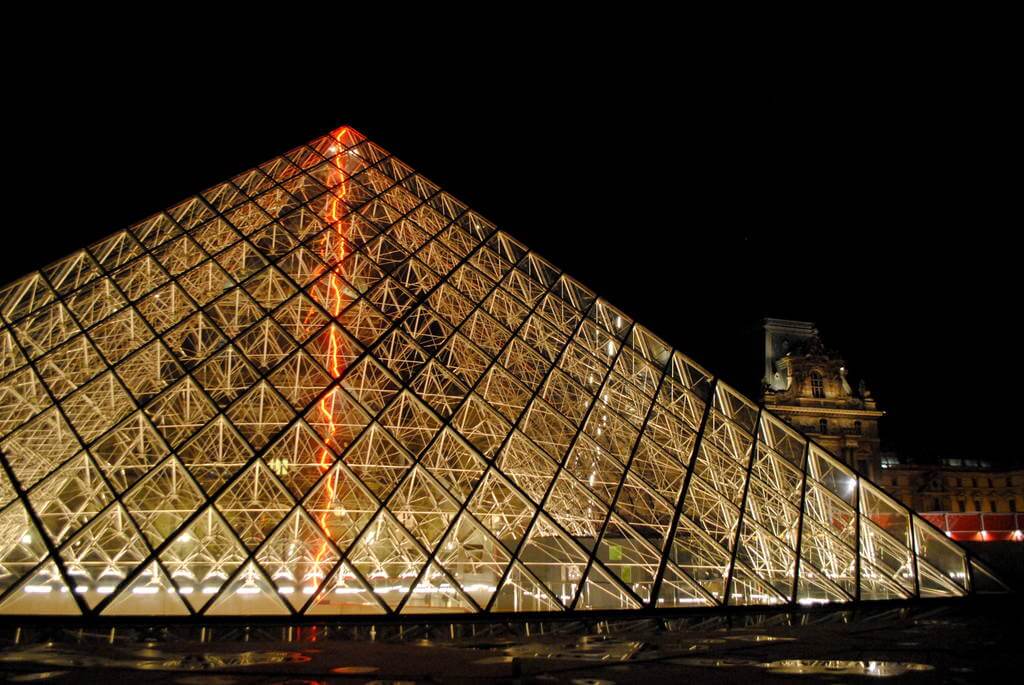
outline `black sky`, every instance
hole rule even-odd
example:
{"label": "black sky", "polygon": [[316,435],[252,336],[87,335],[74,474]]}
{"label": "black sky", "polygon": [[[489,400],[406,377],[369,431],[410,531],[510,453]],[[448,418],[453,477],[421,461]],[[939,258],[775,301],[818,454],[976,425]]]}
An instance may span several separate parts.
{"label": "black sky", "polygon": [[886,411],[882,436],[886,445],[919,457],[974,456],[1004,463],[1016,460],[1016,405],[1004,398],[1021,383],[1010,338],[1017,314],[1019,213],[1015,145],[1021,115],[1005,74],[984,61],[911,50],[882,54],[862,49],[826,60],[810,54],[777,61],[762,53],[727,61],[721,52],[693,60],[682,54],[577,55],[534,63],[476,64],[471,55],[447,65],[403,57],[397,66],[364,59],[340,69],[309,58],[279,71],[220,58],[194,63],[173,60],[139,70],[130,53],[96,62],[84,59],[13,75],[7,87],[9,164],[7,237],[13,246],[0,263],[3,283],[341,124],[351,124],[738,388],[756,394],[762,370],[761,319],[767,315],[817,321],[827,345],[843,352],[855,378],[864,377]]}

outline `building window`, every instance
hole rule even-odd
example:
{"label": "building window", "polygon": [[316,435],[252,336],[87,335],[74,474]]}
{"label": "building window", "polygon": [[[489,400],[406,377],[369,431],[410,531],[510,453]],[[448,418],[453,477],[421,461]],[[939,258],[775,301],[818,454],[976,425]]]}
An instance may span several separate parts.
{"label": "building window", "polygon": [[994,487],[993,480],[991,477],[987,479],[988,485],[989,489],[990,488]]}
{"label": "building window", "polygon": [[992,513],[997,511],[997,504],[995,500],[990,500],[990,505]]}
{"label": "building window", "polygon": [[977,488],[978,486],[977,478],[976,477],[972,477],[972,487]]}
{"label": "building window", "polygon": [[860,434],[862,430],[862,425],[860,420],[854,422],[854,431],[856,434]]}
{"label": "building window", "polygon": [[958,500],[958,505],[960,512],[965,512],[966,510],[965,500]]}
{"label": "building window", "polygon": [[982,510],[982,505],[980,500],[974,500],[974,511],[979,512],[983,511]]}
{"label": "building window", "polygon": [[812,396],[815,398],[824,398],[825,396],[823,384],[823,380],[821,374],[815,371],[811,373],[810,377],[811,379],[811,384]]}
{"label": "building window", "polygon": [[825,419],[821,419],[819,422],[819,432],[822,434],[827,434],[828,430],[828,421]]}
{"label": "building window", "polygon": [[1011,498],[1008,502],[1009,510],[1012,513],[1016,513],[1017,509],[1016,504],[1016,500]]}
{"label": "building window", "polygon": [[933,498],[932,503],[932,511],[940,511],[942,507],[941,506],[940,500],[937,498]]}

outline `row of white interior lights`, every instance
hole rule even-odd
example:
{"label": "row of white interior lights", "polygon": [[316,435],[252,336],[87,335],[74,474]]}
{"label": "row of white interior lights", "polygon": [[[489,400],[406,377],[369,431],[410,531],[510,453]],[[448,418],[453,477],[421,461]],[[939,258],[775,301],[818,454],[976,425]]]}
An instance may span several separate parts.
{"label": "row of white interior lights", "polygon": [[[420,583],[414,587],[407,585],[380,586],[372,589],[375,594],[384,594],[395,592],[408,593],[411,589],[413,594],[452,594],[456,591],[449,583],[443,582],[437,585]],[[110,594],[115,591],[117,582],[124,578],[124,574],[116,570],[109,569],[100,574],[100,578],[111,578],[116,584],[106,584],[97,586],[95,590],[98,594]],[[223,581],[218,585],[201,587],[201,593],[209,595],[214,594],[219,591],[227,577],[223,571],[215,570],[207,574],[207,578],[213,577]],[[251,575],[236,592],[241,595],[253,595],[264,591],[257,585],[255,576]],[[46,594],[54,591],[55,586],[47,584],[26,584],[23,591],[32,594]],[[496,586],[484,583],[466,585],[463,589],[467,592],[493,592],[497,590]],[[132,588],[133,594],[157,594],[161,588],[157,583]],[[172,586],[165,589],[168,594],[177,594],[188,595],[194,593],[195,588],[188,586],[177,588]],[[363,588],[339,586],[334,589],[334,593],[339,595],[363,593]],[[295,586],[281,585],[276,588],[279,594],[290,595],[295,593]],[[302,587],[302,594],[311,595],[316,592],[318,585],[306,585]],[[90,586],[79,584],[74,587],[77,594],[85,594],[90,592]],[[89,575],[80,569],[69,569],[69,576],[84,576]],[[382,578],[388,575],[382,571],[371,573],[369,578]],[[398,577],[413,578],[418,574],[411,571],[405,571]],[[184,571],[173,574],[176,578],[191,577],[190,573]],[[59,592],[68,592],[68,588],[57,578]],[[275,575],[275,580],[292,575],[286,571]],[[318,582],[323,574],[309,574],[314,582]],[[347,578],[354,580],[354,575]]]}

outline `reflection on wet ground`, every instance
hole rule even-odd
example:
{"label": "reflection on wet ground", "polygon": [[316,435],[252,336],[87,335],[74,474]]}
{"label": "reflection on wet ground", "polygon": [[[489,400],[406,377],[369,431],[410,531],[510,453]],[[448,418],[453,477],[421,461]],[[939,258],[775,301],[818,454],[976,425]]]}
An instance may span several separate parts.
{"label": "reflection on wet ground", "polygon": [[880,677],[891,677],[914,671],[929,671],[934,668],[928,664],[896,662],[875,661],[821,660],[810,660],[788,659],[761,664],[765,668],[776,673],[799,674],[858,675]]}
{"label": "reflection on wet ground", "polygon": [[0,681],[63,683],[124,681],[203,685],[250,684],[448,682],[588,683],[733,682],[857,682],[876,677],[917,682],[971,683],[993,679],[1014,666],[1021,602],[1004,600],[998,604],[964,604],[933,609],[864,609],[854,612],[766,615],[750,617],[545,623],[408,626],[218,627],[197,637],[186,630],[158,629],[107,632],[57,628],[17,630],[0,626]]}

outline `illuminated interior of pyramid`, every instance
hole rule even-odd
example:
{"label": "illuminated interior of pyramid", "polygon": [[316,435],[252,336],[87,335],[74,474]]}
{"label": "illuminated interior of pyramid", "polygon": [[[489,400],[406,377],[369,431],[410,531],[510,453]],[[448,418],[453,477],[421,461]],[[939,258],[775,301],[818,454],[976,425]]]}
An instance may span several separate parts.
{"label": "illuminated interior of pyramid", "polygon": [[[0,289],[0,615],[341,616],[674,609],[743,605],[788,605],[957,596],[1002,589],[997,580],[960,547],[876,487],[581,284],[350,127],[344,127],[226,181]],[[665,305],[700,316],[665,295]]]}

